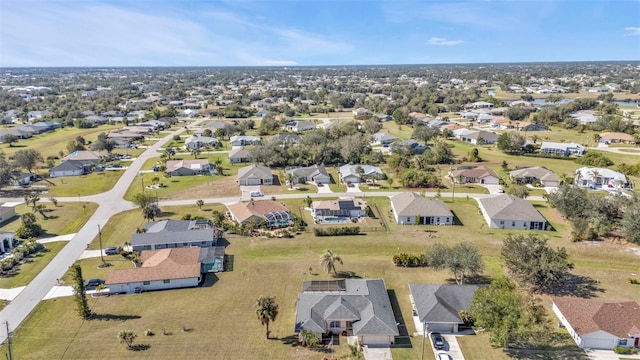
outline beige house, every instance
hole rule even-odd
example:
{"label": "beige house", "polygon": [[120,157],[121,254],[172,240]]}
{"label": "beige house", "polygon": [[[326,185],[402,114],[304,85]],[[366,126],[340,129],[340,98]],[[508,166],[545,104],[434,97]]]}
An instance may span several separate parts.
{"label": "beige house", "polygon": [[407,192],[396,195],[391,198],[391,206],[395,219],[398,224],[407,225],[453,225],[453,214],[445,204],[440,200],[427,198],[416,193],[412,192]]}
{"label": "beige house", "polygon": [[452,181],[458,184],[474,183],[478,184],[493,185],[498,185],[500,179],[498,175],[491,169],[483,166],[479,166],[475,167],[464,166],[457,169],[449,173],[448,176]]}

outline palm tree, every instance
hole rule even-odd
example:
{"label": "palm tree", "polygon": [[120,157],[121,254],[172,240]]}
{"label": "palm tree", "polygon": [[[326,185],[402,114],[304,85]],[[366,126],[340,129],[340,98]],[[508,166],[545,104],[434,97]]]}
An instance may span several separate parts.
{"label": "palm tree", "polygon": [[326,250],[325,254],[322,255],[321,260],[321,265],[324,270],[328,273],[332,271],[333,271],[334,275],[338,275],[335,267],[336,263],[343,265],[343,261],[340,256],[335,254],[330,250]]}
{"label": "palm tree", "polygon": [[167,147],[166,149],[165,147],[164,153],[171,161],[172,156],[174,156],[176,152],[175,151],[173,148],[174,147]]}
{"label": "palm tree", "polygon": [[197,200],[196,203],[197,207],[198,205],[199,210],[201,210],[203,205],[204,205],[204,201],[202,200]]}
{"label": "palm tree", "polygon": [[540,141],[540,137],[538,135],[534,134],[531,138],[534,144],[536,144],[539,139]]}
{"label": "palm tree", "polygon": [[260,296],[256,301],[255,307],[256,309],[256,315],[259,320],[261,324],[266,326],[266,339],[269,339],[269,323],[275,321],[277,317],[278,313],[278,305],[275,301],[275,297],[265,296]]}
{"label": "palm tree", "polygon": [[288,182],[290,189],[294,188],[293,187],[293,178],[294,178],[292,174],[291,173],[287,173],[285,176],[287,182]]}
{"label": "palm tree", "polygon": [[196,148],[191,149],[191,153],[194,157],[196,160],[198,157],[198,156],[201,152],[200,148],[196,147]]}
{"label": "palm tree", "polygon": [[215,167],[216,165],[217,172],[219,175],[223,175],[222,161],[220,158],[216,158],[214,161]]}
{"label": "palm tree", "polygon": [[118,340],[119,338],[120,342],[126,344],[130,349],[134,340],[137,336],[137,334],[132,331],[128,330],[121,330],[118,335]]}

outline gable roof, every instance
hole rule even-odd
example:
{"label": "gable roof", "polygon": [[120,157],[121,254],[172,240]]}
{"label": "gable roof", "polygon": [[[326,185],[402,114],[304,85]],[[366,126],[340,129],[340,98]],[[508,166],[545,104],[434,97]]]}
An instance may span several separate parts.
{"label": "gable roof", "polygon": [[57,165],[50,169],[50,172],[65,171],[70,171],[83,170],[85,166],[84,162],[79,160],[78,161],[74,160],[67,160]]}
{"label": "gable roof", "polygon": [[232,149],[229,153],[228,157],[231,159],[232,158],[247,158],[249,157],[251,153],[250,152],[247,148],[243,147],[239,147],[239,148]]}
{"label": "gable roof", "polygon": [[295,177],[313,178],[319,175],[330,176],[323,165],[314,165],[309,167],[300,167],[287,169],[285,172],[294,176]]}
{"label": "gable roof", "polygon": [[215,227],[207,220],[160,220],[162,221],[149,222],[145,224],[146,232],[132,234],[130,242],[132,246],[139,246],[183,242],[195,242],[210,241],[215,238]]}
{"label": "gable roof", "polygon": [[553,302],[570,324],[577,334],[581,336],[601,330],[609,333],[621,338],[627,338],[632,335],[640,334],[640,307],[636,301],[618,301],[594,299],[585,299],[570,297],[551,297]]}
{"label": "gable roof", "polygon": [[244,179],[250,177],[256,177],[264,179],[271,179],[273,176],[270,169],[264,166],[254,164],[249,166],[238,169],[238,179]]}
{"label": "gable roof", "polygon": [[277,202],[272,200],[253,200],[248,202],[239,202],[227,206],[228,209],[239,222],[243,222],[254,216],[267,220],[267,214],[281,213],[285,216],[293,217],[289,209]]}
{"label": "gable roof", "polygon": [[315,290],[310,281],[303,283],[303,291],[298,296],[296,312],[296,321],[295,332],[305,329],[318,333],[324,333],[326,321],[337,320],[347,320],[352,321],[353,335],[399,335],[398,329],[386,288],[383,279],[346,279],[336,281],[344,284],[344,287],[325,287]]}
{"label": "gable roof", "polygon": [[509,175],[514,178],[520,178],[529,177],[547,181],[559,181],[559,177],[551,171],[543,167],[537,166],[535,167],[531,167],[514,170],[509,172]]}
{"label": "gable roof", "polygon": [[393,207],[398,215],[405,216],[417,215],[430,216],[442,216],[444,217],[453,216],[453,214],[445,204],[441,200],[426,198],[414,192],[404,192],[406,193],[401,193],[392,197],[391,200]]}
{"label": "gable roof", "polygon": [[475,292],[480,286],[478,285],[453,285],[409,284],[410,291],[420,322],[459,323],[464,323],[458,314],[460,310],[468,311],[474,296]]}
{"label": "gable roof", "polygon": [[86,161],[86,160],[98,162],[101,158],[106,156],[106,154],[100,152],[87,150],[76,150],[63,158],[62,161],[75,160],[79,160]]}
{"label": "gable roof", "polygon": [[105,281],[107,285],[111,284],[178,279],[200,277],[200,271],[201,269],[199,260],[200,252],[200,247],[192,247],[188,248],[179,248],[156,250],[150,250],[142,251],[141,256],[142,266],[138,268],[113,270],[108,273]]}
{"label": "gable roof", "polygon": [[383,174],[382,170],[378,167],[373,165],[361,164],[355,164],[351,165],[347,164],[340,167],[339,171],[341,178],[351,175],[355,175],[361,177],[356,170],[360,166],[364,172],[364,175],[381,175]]}
{"label": "gable roof", "polygon": [[467,178],[483,178],[488,176],[492,176],[496,178],[500,178],[495,172],[495,171],[489,168],[482,166],[476,166],[478,167],[466,168],[460,168],[450,173],[455,179],[459,176],[463,176]]}
{"label": "gable roof", "polygon": [[600,134],[600,139],[613,140],[630,141],[634,142],[635,140],[634,136],[625,133],[619,132],[604,132]]}
{"label": "gable roof", "polygon": [[166,163],[166,171],[171,172],[175,171],[181,168],[184,168],[196,171],[200,171],[209,166],[210,164],[208,159],[188,159],[186,160],[168,160]]}
{"label": "gable roof", "polygon": [[478,199],[477,200],[484,209],[491,219],[520,220],[546,222],[546,220],[528,201],[513,195],[503,194],[501,195]]}

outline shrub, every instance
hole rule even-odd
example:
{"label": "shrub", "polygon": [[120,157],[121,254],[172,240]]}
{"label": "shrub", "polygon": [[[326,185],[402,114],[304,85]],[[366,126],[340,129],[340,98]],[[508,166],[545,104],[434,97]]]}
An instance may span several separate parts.
{"label": "shrub", "polygon": [[315,228],[314,231],[315,236],[335,236],[352,235],[356,235],[360,234],[360,227],[344,227],[334,227],[325,229]]}
{"label": "shrub", "polygon": [[182,218],[182,220],[191,220],[191,214],[185,214]]}
{"label": "shrub", "polygon": [[25,225],[23,224],[17,229],[15,233],[16,237],[23,239],[33,238],[37,237],[42,234],[42,229],[40,225],[39,224],[35,224]]}
{"label": "shrub", "polygon": [[619,347],[615,347],[613,351],[617,354],[636,354],[638,351],[639,350],[635,348]]}
{"label": "shrub", "polygon": [[628,278],[627,280],[629,284],[633,284],[635,285],[640,284],[640,281],[638,279],[632,278]]}
{"label": "shrub", "polygon": [[392,259],[393,263],[397,266],[406,267],[415,267],[426,266],[427,264],[426,258],[424,254],[418,255],[413,255],[405,253],[398,253],[400,254],[393,255]]}
{"label": "shrub", "polygon": [[146,329],[144,333],[145,336],[153,336],[154,334],[154,332],[150,329]]}

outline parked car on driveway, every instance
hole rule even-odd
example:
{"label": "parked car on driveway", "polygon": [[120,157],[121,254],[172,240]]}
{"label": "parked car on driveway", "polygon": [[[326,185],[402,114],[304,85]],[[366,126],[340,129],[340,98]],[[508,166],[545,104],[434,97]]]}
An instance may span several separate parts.
{"label": "parked car on driveway", "polygon": [[436,353],[437,357],[436,360],[451,360],[451,358],[449,354],[447,352],[443,351],[437,351]]}
{"label": "parked car on driveway", "polygon": [[434,348],[439,349],[443,349],[445,345],[445,341],[441,334],[436,332],[432,332],[430,336],[431,336],[432,341]]}
{"label": "parked car on driveway", "polygon": [[118,253],[118,248],[116,247],[109,247],[105,249],[104,252],[107,255],[117,255]]}
{"label": "parked car on driveway", "polygon": [[105,283],[105,281],[101,279],[93,278],[95,279],[91,279],[85,282],[85,287],[88,288],[94,288]]}

